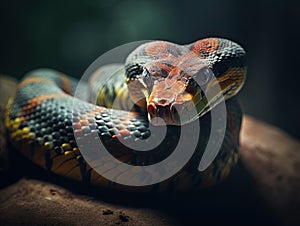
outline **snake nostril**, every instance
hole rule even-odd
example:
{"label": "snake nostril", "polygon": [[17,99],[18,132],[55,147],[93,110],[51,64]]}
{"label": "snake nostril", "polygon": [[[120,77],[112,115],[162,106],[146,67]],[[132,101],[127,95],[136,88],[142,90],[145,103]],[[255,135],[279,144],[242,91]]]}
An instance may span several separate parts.
{"label": "snake nostril", "polygon": [[161,105],[166,105],[164,104],[168,101],[165,99],[161,99],[157,102]]}

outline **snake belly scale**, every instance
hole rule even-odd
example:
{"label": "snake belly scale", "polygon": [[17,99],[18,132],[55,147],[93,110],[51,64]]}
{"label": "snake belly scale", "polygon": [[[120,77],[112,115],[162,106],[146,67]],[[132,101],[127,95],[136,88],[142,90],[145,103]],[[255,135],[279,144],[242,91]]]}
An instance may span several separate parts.
{"label": "snake belly scale", "polygon": [[[240,107],[235,96],[243,85],[246,73],[245,60],[245,51],[237,44],[229,40],[218,38],[205,38],[188,45],[179,45],[164,41],[156,41],[145,43],[130,53],[123,67],[123,73],[116,73],[109,83],[104,85],[99,94],[89,94],[97,99],[97,105],[78,99],[75,109],[73,106],[77,80],[57,71],[49,69],[38,69],[28,73],[19,84],[16,94],[8,103],[5,124],[12,144],[25,156],[41,167],[56,174],[107,188],[113,188],[132,191],[187,191],[194,190],[214,184],[227,176],[238,159],[238,151],[239,133],[242,115]],[[201,130],[196,149],[188,163],[178,172],[168,179],[157,184],[141,187],[133,187],[121,185],[113,182],[100,175],[88,164],[81,154],[79,145],[75,137],[85,137],[95,133],[113,157],[124,163],[141,166],[154,164],[166,158],[176,146],[180,132],[180,124],[199,123]],[[218,109],[220,96],[225,98],[226,114],[222,120],[226,120],[226,131],[220,151],[210,166],[206,170],[199,172],[197,168],[209,136],[211,122],[210,111],[213,107]],[[120,139],[130,142],[147,139],[152,134],[148,126],[158,117],[162,118],[167,125],[167,131],[163,142],[152,150],[147,152],[141,152],[132,150],[122,143]],[[100,166],[107,169],[107,173],[117,177],[122,176],[119,170],[108,162]],[[212,99],[207,99],[205,95],[215,88],[217,84],[220,88],[220,92],[212,94]],[[87,89],[93,90],[93,84],[101,77],[102,73],[95,73],[90,82],[92,87]],[[196,112],[185,117],[181,117],[190,106],[195,106]],[[120,96],[119,109],[111,109],[115,96]],[[215,77],[211,78],[204,73],[207,69],[211,70]],[[195,82],[195,76],[204,76],[199,79],[204,82],[200,85]],[[185,134],[187,140],[191,136],[192,130],[189,134]],[[109,66],[104,68],[106,72],[110,70]]]}

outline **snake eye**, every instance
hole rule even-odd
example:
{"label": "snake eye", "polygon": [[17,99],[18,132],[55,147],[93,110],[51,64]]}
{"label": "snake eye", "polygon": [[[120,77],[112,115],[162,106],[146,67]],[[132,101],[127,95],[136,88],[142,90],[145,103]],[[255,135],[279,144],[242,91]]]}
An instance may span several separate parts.
{"label": "snake eye", "polygon": [[204,67],[195,74],[194,77],[197,77],[197,81],[198,85],[203,86],[207,85],[212,78],[214,78],[214,74],[213,73],[208,67]]}
{"label": "snake eye", "polygon": [[153,86],[153,81],[148,70],[145,68],[143,71],[141,76],[143,81],[146,86],[147,87],[149,88]]}
{"label": "snake eye", "polygon": [[186,82],[186,90],[185,90],[186,92],[191,94],[194,95],[197,93],[198,89],[199,88],[200,88],[198,84],[196,83],[194,79],[188,79]]}

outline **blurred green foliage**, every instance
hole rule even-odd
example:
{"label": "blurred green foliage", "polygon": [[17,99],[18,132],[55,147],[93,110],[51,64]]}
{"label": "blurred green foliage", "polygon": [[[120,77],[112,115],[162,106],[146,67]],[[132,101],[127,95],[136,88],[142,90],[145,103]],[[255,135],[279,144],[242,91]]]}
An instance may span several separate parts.
{"label": "blurred green foliage", "polygon": [[[212,2],[192,2],[188,3],[180,1],[144,1],[130,0],[126,1],[114,0],[62,1],[55,0],[51,1],[15,1],[2,3],[3,15],[4,35],[9,35],[1,39],[9,45],[4,44],[6,56],[2,68],[2,72],[12,74],[19,77],[27,71],[36,67],[53,67],[76,76],[80,76],[88,65],[104,52],[121,44],[139,40],[163,39],[181,43],[186,43],[210,35],[220,36],[221,35],[238,40],[239,36],[238,22],[235,18],[238,14],[227,14],[224,8],[228,4]],[[238,5],[230,10],[238,12]],[[213,3],[220,6],[213,8]],[[225,19],[220,21],[221,16]]]}

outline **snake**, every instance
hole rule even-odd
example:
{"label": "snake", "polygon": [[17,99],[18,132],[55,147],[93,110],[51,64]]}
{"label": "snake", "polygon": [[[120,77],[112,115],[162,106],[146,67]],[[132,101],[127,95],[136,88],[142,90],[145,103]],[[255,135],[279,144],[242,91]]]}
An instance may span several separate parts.
{"label": "snake", "polygon": [[[5,124],[11,145],[35,164],[52,173],[103,188],[131,191],[156,192],[175,191],[192,191],[218,183],[228,176],[238,161],[239,135],[242,118],[242,111],[236,95],[244,85],[246,74],[246,52],[239,44],[224,38],[212,37],[198,40],[190,44],[181,45],[166,41],[151,41],[141,44],[129,53],[124,63],[105,65],[96,70],[85,84],[84,88],[78,91],[78,80],[55,70],[46,68],[36,69],[26,74],[19,83],[16,93],[10,100],[7,106]],[[141,175],[134,166],[151,166],[169,157],[178,144],[181,135],[185,142],[197,141],[194,152],[188,160],[179,170],[169,177],[156,183],[143,186],[123,185],[107,178],[125,178],[127,174],[134,175],[126,180],[141,180],[154,177],[155,172],[145,172]],[[219,108],[221,102],[225,103],[225,116],[217,119],[226,121],[225,132],[219,151],[209,166],[203,171],[198,170],[198,166],[210,136],[212,120],[212,111]],[[91,163],[96,160],[86,158],[82,151],[82,140],[93,143],[96,139],[100,140],[106,150],[112,157],[125,165],[125,169],[104,159],[99,167],[105,171],[105,175],[101,175]],[[150,145],[149,138],[162,128],[167,128],[160,144],[147,151],[139,151],[126,144],[135,144],[141,141]],[[194,130],[181,134],[182,127],[193,123],[201,128],[195,138]],[[100,151],[87,145],[88,152]],[[110,78],[103,84],[103,78]],[[187,151],[182,147],[183,154]],[[84,97],[81,101],[78,96]]]}

